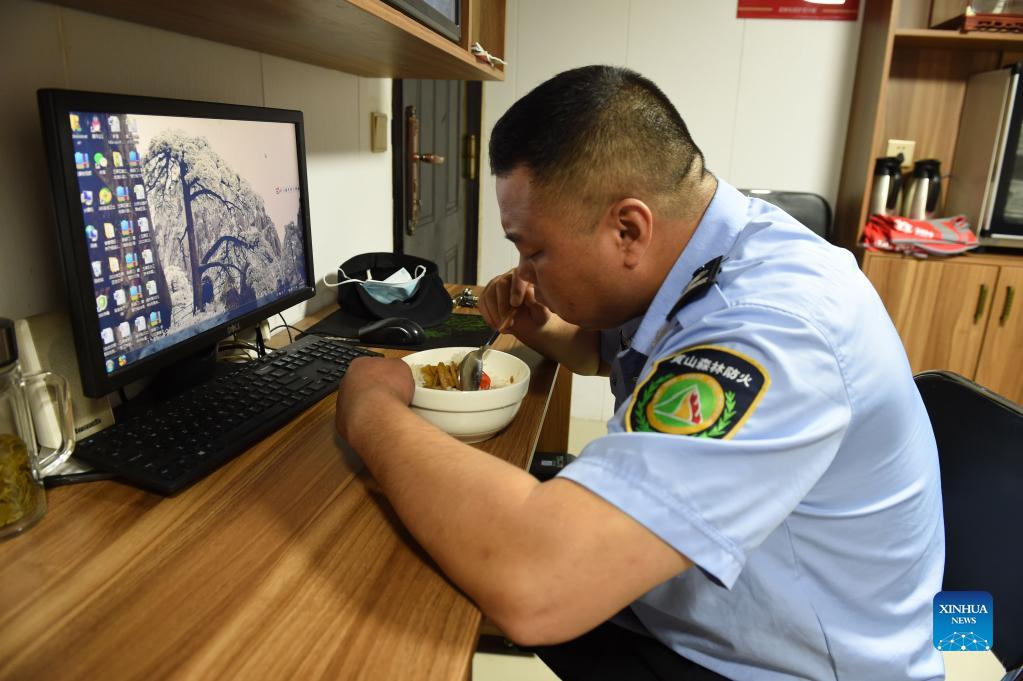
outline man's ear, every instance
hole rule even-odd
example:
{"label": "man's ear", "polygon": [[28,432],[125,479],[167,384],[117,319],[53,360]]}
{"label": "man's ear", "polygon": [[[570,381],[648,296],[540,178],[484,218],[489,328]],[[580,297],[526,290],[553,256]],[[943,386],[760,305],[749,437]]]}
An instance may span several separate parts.
{"label": "man's ear", "polygon": [[653,215],[648,205],[640,199],[634,198],[625,198],[611,206],[608,217],[616,233],[617,244],[624,258],[623,264],[630,269],[636,268],[652,242],[653,232]]}

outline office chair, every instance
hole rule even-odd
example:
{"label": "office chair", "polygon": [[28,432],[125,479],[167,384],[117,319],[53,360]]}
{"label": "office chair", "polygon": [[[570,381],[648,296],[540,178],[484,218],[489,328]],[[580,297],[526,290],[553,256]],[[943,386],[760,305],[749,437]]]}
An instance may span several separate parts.
{"label": "office chair", "polygon": [[817,194],[807,192],[779,191],[764,189],[740,189],[739,191],[748,196],[761,199],[780,208],[817,234],[832,244],[832,214],[830,206],[825,198]]}
{"label": "office chair", "polygon": [[1023,677],[1023,533],[1019,532],[1018,517],[1023,481],[1023,408],[969,380],[949,371],[927,371],[914,376],[932,424],[938,449],[944,510],[946,555],[943,589],[957,591],[983,590],[991,593],[993,600],[994,634],[993,653],[1008,671],[1001,681],[1020,681]]}

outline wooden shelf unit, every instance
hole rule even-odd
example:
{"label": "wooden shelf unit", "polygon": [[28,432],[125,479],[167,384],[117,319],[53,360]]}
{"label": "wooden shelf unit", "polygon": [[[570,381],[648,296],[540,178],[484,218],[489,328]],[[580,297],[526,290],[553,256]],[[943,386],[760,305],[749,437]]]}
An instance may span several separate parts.
{"label": "wooden shelf unit", "polygon": [[950,30],[919,28],[901,28],[895,30],[894,41],[897,48],[910,46],[930,48],[971,50],[1003,50],[1016,51],[1023,50],[1023,35],[1018,34],[983,32],[962,33],[957,30]]}
{"label": "wooden shelf unit", "polygon": [[[972,74],[1023,60],[1023,36],[1004,33],[963,32],[928,28],[930,4],[919,0],[871,0],[865,4],[859,52],[843,166],[835,214],[836,241],[861,257],[863,269],[881,296],[905,346],[913,371],[944,369],[954,371],[1018,402],[1023,400],[1023,300],[1012,300],[1023,286],[1023,251],[1018,255],[969,254],[950,258],[933,257],[923,260],[896,254],[867,252],[859,245],[868,215],[875,159],[884,155],[887,139],[915,140],[915,159],[938,158],[946,180],[952,167],[967,82]],[[942,201],[947,194],[947,183],[942,188]]]}
{"label": "wooden shelf unit", "polygon": [[462,0],[462,38],[457,44],[379,0],[157,0],[49,0],[57,4],[253,50],[366,77],[383,77],[458,80],[504,80],[503,68],[480,63],[468,50],[476,40],[494,56],[504,57],[505,0]]}
{"label": "wooden shelf unit", "polygon": [[915,159],[938,158],[944,175],[952,166],[967,79],[974,73],[1023,60],[1023,36],[1003,33],[961,33],[957,31],[926,28],[928,4],[920,1],[872,0],[865,4],[858,61],[839,191],[835,209],[835,230],[837,242],[857,253],[868,211],[874,160],[884,154],[887,139],[915,140]]}

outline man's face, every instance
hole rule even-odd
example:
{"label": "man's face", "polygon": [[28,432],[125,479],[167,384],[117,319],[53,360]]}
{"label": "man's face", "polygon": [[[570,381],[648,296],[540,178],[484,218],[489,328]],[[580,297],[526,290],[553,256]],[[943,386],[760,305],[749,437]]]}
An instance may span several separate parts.
{"label": "man's face", "polygon": [[519,253],[518,277],[534,285],[537,300],[565,320],[586,328],[608,328],[618,323],[611,298],[618,292],[611,281],[617,272],[618,261],[614,246],[599,227],[594,230],[574,224],[568,211],[559,211],[553,202],[542,203],[532,183],[529,171],[520,167],[507,176],[497,178],[497,195],[505,237],[514,243]]}

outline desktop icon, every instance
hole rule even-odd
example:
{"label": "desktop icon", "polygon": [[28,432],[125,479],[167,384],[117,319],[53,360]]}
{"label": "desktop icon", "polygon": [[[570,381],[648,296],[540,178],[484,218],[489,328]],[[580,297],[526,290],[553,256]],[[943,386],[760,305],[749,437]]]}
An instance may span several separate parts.
{"label": "desktop icon", "polygon": [[140,332],[145,331],[146,327],[146,320],[144,316],[138,316],[134,321],[135,329],[136,327],[136,332]]}
{"label": "desktop icon", "polygon": [[123,321],[117,326],[118,336],[119,340],[128,340],[131,334],[130,325],[127,321]]}
{"label": "desktop icon", "polygon": [[96,297],[97,308],[97,312],[102,312],[107,309],[108,302],[107,295],[101,294]]}
{"label": "desktop icon", "polygon": [[135,201],[145,201],[145,190],[143,184],[134,184]]}
{"label": "desktop icon", "polygon": [[112,328],[106,327],[101,330],[101,338],[102,342],[106,345],[112,344],[114,341],[114,334]]}
{"label": "desktop icon", "polygon": [[137,122],[135,118],[131,116],[127,116],[127,123],[129,131],[133,133],[138,133],[138,129]]}
{"label": "desktop icon", "polygon": [[113,294],[114,301],[116,306],[121,306],[125,304],[126,300],[126,296],[125,292],[123,288],[118,288],[120,289],[115,290]]}
{"label": "desktop icon", "polygon": [[123,202],[129,199],[127,188],[123,186],[118,186],[116,188],[117,202]]}
{"label": "desktop icon", "polygon": [[139,165],[139,156],[137,151],[131,150],[128,154],[128,161],[130,166],[135,166]]}
{"label": "desktop icon", "polygon": [[93,273],[93,276],[98,278],[102,276],[102,265],[101,261],[97,260],[91,262],[92,269]]}
{"label": "desktop icon", "polygon": [[75,152],[75,161],[76,169],[81,170],[89,170],[89,163],[88,158],[86,154],[82,152]]}
{"label": "desktop icon", "polygon": [[120,230],[122,236],[131,236],[132,233],[130,221],[126,219],[122,219],[120,223]]}
{"label": "desktop icon", "polygon": [[109,270],[112,274],[120,271],[120,264],[119,259],[115,256],[109,256],[108,259],[108,266]]}
{"label": "desktop icon", "polygon": [[118,356],[117,361],[119,367],[123,367],[127,364],[127,360],[126,355],[123,354]]}
{"label": "desktop icon", "polygon": [[147,294],[151,296],[157,294],[157,285],[155,280],[150,280],[146,282],[146,290]]}
{"label": "desktop icon", "polygon": [[149,321],[150,327],[156,327],[160,325],[161,321],[161,317],[160,312],[156,311],[151,311],[149,315]]}
{"label": "desktop icon", "polygon": [[106,205],[111,203],[112,197],[112,192],[107,188],[105,187],[99,190],[99,199],[100,205]]}
{"label": "desktop icon", "polygon": [[105,365],[107,373],[109,373],[113,372],[115,367],[114,362],[113,360],[110,359],[106,360]]}
{"label": "desktop icon", "polygon": [[90,132],[94,133],[98,133],[102,132],[102,125],[99,117],[94,115],[91,120],[90,125]]}
{"label": "desktop icon", "polygon": [[115,235],[114,227],[112,223],[106,222],[108,223],[104,223],[104,233],[106,239],[113,239]]}
{"label": "desktop icon", "polygon": [[108,162],[105,156],[101,152],[96,152],[93,156],[94,167],[98,170],[107,168]]}
{"label": "desktop icon", "polygon": [[139,230],[144,233],[149,231],[149,222],[147,217],[139,217],[138,222]]}
{"label": "desktop icon", "polygon": [[137,265],[137,254],[133,252],[125,254],[125,263],[126,269],[134,269]]}
{"label": "desktop icon", "polygon": [[144,264],[148,265],[153,263],[153,257],[152,250],[147,248],[142,251],[142,257]]}
{"label": "desktop icon", "polygon": [[93,192],[89,190],[83,190],[80,194],[81,203],[87,206],[91,206],[93,202]]}
{"label": "desktop icon", "polygon": [[132,301],[138,301],[141,297],[141,290],[140,286],[136,284],[132,284],[129,288],[129,296]]}
{"label": "desktop icon", "polygon": [[124,163],[123,158],[120,152],[116,151],[112,151],[111,154],[114,167],[123,167]]}
{"label": "desktop icon", "polygon": [[79,115],[75,113],[69,113],[70,125],[73,133],[82,133],[82,128]]}
{"label": "desktop icon", "polygon": [[118,116],[110,115],[107,120],[109,129],[111,133],[118,134],[120,133],[120,122]]}
{"label": "desktop icon", "polygon": [[85,229],[86,235],[88,239],[91,243],[97,243],[99,235],[97,231],[94,226],[90,225],[86,225]]}

